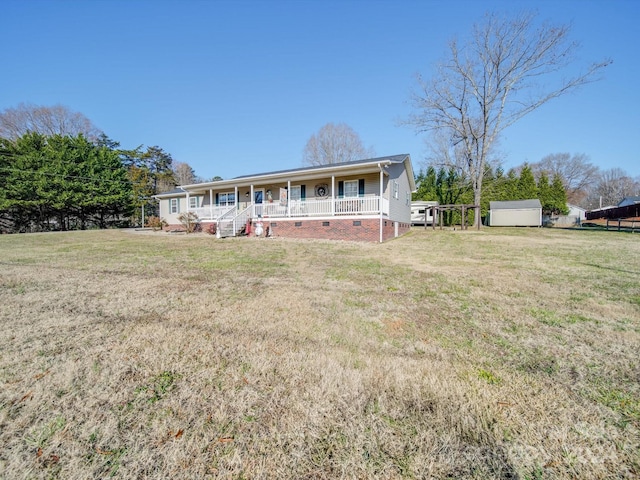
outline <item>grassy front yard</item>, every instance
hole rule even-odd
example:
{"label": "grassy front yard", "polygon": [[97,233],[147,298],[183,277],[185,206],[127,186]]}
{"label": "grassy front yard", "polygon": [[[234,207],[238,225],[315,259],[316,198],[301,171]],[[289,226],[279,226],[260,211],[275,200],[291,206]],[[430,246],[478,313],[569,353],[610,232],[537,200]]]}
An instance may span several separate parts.
{"label": "grassy front yard", "polygon": [[492,229],[446,232],[417,229],[402,238],[382,244],[243,238],[219,240],[207,235],[176,236],[109,231],[0,236],[0,478],[501,478],[505,479],[638,478],[640,468],[640,236],[634,234],[533,229]]}

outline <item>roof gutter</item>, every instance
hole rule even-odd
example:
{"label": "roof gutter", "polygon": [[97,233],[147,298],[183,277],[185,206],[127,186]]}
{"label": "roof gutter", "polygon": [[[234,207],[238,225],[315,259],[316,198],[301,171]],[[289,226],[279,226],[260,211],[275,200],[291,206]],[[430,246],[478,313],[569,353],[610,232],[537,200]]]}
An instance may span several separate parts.
{"label": "roof gutter", "polygon": [[186,189],[219,187],[237,185],[249,185],[258,181],[263,182],[271,180],[284,179],[291,178],[292,176],[299,177],[314,177],[321,173],[328,174],[335,172],[336,173],[343,171],[364,169],[369,168],[375,168],[376,163],[379,167],[382,164],[390,165],[393,161],[387,159],[378,162],[365,162],[354,164],[332,164],[320,167],[314,167],[303,169],[288,170],[270,173],[237,177],[225,180],[221,180],[213,182],[206,182],[195,184],[182,185],[179,187]]}

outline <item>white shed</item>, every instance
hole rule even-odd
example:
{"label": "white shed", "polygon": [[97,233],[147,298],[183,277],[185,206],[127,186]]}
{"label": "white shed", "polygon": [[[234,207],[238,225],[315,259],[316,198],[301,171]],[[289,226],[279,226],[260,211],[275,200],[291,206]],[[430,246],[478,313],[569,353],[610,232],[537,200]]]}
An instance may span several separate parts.
{"label": "white shed", "polygon": [[542,209],[541,202],[537,199],[531,199],[527,200],[507,201],[490,201],[489,226],[536,226],[538,227],[542,225]]}

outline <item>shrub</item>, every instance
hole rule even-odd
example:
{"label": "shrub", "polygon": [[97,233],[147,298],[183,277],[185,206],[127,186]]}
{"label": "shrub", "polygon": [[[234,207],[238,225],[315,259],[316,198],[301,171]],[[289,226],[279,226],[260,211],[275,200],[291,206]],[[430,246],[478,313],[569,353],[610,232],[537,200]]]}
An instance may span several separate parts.
{"label": "shrub", "polygon": [[184,212],[177,217],[178,219],[185,229],[186,233],[193,233],[199,225],[198,218],[197,214],[190,212]]}
{"label": "shrub", "polygon": [[146,226],[151,228],[154,230],[152,231],[162,230],[164,226],[168,225],[167,224],[165,220],[156,216],[150,216],[147,221],[147,222]]}

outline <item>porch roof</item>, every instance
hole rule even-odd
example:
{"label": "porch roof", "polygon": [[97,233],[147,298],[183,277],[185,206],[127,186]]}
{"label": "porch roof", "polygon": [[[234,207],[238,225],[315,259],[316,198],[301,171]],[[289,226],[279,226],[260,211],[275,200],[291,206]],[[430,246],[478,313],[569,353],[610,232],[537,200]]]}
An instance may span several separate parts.
{"label": "porch roof", "polygon": [[409,179],[412,191],[415,190],[415,184],[413,171],[409,154],[401,154],[397,155],[367,159],[328,165],[312,166],[241,176],[226,180],[222,180],[181,186],[184,191],[202,190],[204,188],[221,188],[233,186],[247,186],[257,182],[280,181],[293,178],[298,179],[306,179],[317,178],[321,175],[328,175],[340,173],[364,173],[378,170],[378,166],[404,163]]}

